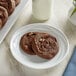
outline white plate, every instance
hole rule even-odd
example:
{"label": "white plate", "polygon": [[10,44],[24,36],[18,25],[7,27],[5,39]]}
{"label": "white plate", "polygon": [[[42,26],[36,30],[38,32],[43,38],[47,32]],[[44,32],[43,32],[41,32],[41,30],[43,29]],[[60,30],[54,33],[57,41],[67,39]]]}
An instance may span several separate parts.
{"label": "white plate", "polygon": [[20,4],[17,6],[15,10],[12,14],[8,19],[8,20],[4,26],[0,31],[0,45],[1,43],[2,42],[9,31],[17,19],[19,15],[21,12],[21,11],[26,4],[28,0],[21,0]]}
{"label": "white plate", "polygon": [[72,10],[73,12],[73,7],[69,10],[68,15],[69,18],[68,18],[71,23],[76,26],[76,13],[73,14],[73,16],[71,16]]}
{"label": "white plate", "polygon": [[[62,32],[57,29],[53,27],[51,27],[55,25],[50,26],[50,24],[36,23],[38,24],[31,24],[23,27],[18,30],[13,36],[11,40],[10,46],[11,50],[12,53],[16,60],[23,64],[23,65],[27,66],[31,68],[38,69],[45,69],[50,68],[58,64],[65,58],[68,53],[69,43],[66,37]],[[37,56],[32,55],[34,56],[32,56],[27,54],[22,51],[19,45],[21,37],[26,33],[28,32],[45,32],[50,34],[57,38],[59,45],[59,51],[57,55],[51,60],[49,60],[43,59]]]}

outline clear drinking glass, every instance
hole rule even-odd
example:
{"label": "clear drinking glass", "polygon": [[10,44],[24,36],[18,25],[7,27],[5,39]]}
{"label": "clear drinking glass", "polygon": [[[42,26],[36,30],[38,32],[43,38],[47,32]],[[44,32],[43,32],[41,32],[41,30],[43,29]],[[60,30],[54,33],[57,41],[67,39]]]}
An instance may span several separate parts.
{"label": "clear drinking glass", "polygon": [[36,19],[41,20],[48,20],[50,16],[51,12],[51,4],[52,0],[32,0],[32,7],[33,15]]}

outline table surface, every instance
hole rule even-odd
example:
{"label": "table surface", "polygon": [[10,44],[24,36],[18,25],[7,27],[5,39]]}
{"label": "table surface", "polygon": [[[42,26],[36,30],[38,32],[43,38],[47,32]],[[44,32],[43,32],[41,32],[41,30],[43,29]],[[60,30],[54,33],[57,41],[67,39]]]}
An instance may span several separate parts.
{"label": "table surface", "polygon": [[33,18],[32,13],[31,0],[29,0],[27,4],[23,10],[21,14],[10,31],[7,36],[3,42],[0,46],[0,51],[1,49],[0,54],[0,76],[62,76],[62,75],[69,60],[72,54],[74,46],[75,46],[76,42],[76,26],[73,25],[68,19],[68,12],[72,5],[72,0],[53,0],[52,15],[54,16],[51,16],[49,20],[44,23],[48,23],[51,24],[51,23],[55,24],[55,28],[56,27],[63,31],[66,35],[69,41],[70,46],[69,51],[69,53],[67,57],[58,65],[52,68],[45,70],[35,70],[24,66],[16,61],[12,55],[10,51],[10,41],[15,31],[24,25],[32,23],[36,23],[40,22],[38,21],[37,20]]}

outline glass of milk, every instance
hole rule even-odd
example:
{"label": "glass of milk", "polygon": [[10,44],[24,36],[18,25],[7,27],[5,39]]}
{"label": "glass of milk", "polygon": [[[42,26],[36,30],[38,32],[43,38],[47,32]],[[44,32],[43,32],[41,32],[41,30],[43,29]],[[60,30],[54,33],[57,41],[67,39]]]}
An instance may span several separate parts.
{"label": "glass of milk", "polygon": [[32,0],[32,9],[33,15],[36,19],[44,21],[42,20],[48,20],[50,18],[51,10],[51,1],[53,0]]}

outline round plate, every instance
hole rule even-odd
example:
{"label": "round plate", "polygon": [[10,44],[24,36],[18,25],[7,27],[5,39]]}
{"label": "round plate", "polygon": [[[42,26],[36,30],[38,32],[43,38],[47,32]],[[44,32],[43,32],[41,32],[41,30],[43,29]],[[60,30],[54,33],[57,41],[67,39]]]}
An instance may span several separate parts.
{"label": "round plate", "polygon": [[[24,65],[34,69],[45,69],[53,67],[60,63],[66,56],[68,53],[69,43],[65,35],[60,31],[54,27],[51,27],[55,25],[50,26],[50,24],[36,23],[38,24],[31,24],[23,27],[18,30],[13,36],[11,40],[10,46],[11,50],[12,53],[16,60],[23,64]],[[20,47],[20,40],[22,36],[26,33],[28,32],[45,32],[50,34],[54,36],[54,38],[55,36],[57,40],[59,45],[59,52],[58,53],[53,59],[49,60],[44,59],[39,57],[35,55],[29,55],[23,52]]]}

